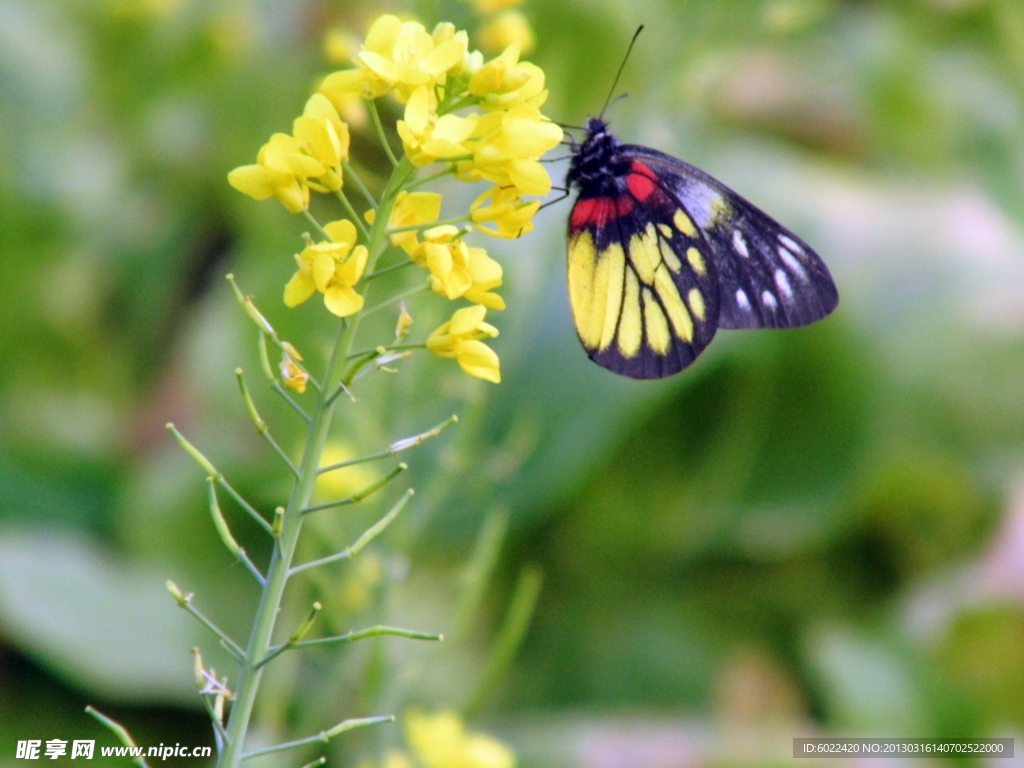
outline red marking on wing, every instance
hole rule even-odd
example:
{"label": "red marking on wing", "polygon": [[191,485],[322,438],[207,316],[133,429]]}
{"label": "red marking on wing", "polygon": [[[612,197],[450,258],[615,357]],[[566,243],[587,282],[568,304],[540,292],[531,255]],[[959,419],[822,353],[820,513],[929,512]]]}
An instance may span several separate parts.
{"label": "red marking on wing", "polygon": [[572,211],[571,218],[571,228],[576,229],[588,224],[598,227],[605,226],[611,221],[618,217],[627,215],[633,210],[634,204],[632,197],[624,195],[617,198],[607,197],[596,197],[577,201]]}
{"label": "red marking on wing", "polygon": [[631,194],[638,200],[642,202],[652,195],[656,190],[656,183],[657,178],[652,170],[639,161],[632,162],[631,171],[627,176],[627,186]]}

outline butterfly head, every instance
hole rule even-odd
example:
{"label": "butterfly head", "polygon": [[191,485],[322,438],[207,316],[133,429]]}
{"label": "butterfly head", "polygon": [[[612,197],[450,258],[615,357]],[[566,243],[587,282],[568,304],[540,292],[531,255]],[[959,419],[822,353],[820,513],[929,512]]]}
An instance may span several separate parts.
{"label": "butterfly head", "polygon": [[[585,187],[602,186],[606,183],[612,183],[614,176],[624,172],[623,162],[628,166],[628,161],[624,161],[619,157],[621,144],[608,130],[608,124],[600,118],[589,118],[587,125],[587,134],[582,144],[575,148],[566,178],[566,187],[574,183]],[[601,190],[594,189],[598,194]]]}

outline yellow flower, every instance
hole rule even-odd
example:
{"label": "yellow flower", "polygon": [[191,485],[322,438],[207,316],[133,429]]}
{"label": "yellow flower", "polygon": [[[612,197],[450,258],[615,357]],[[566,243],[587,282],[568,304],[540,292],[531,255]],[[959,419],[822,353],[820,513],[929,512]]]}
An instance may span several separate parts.
{"label": "yellow flower", "polygon": [[500,383],[500,366],[497,354],[480,339],[497,337],[499,330],[484,322],[487,309],[479,304],[455,311],[450,321],[444,324],[432,333],[426,342],[428,351],[441,357],[456,359],[464,371],[473,376],[497,383]]}
{"label": "yellow flower", "polygon": [[491,309],[504,310],[506,306],[501,296],[490,292],[501,285],[503,272],[500,264],[488,256],[485,249],[470,247],[469,252],[469,270],[472,281],[470,288],[463,294],[463,298]]}
{"label": "yellow flower", "polygon": [[406,740],[426,768],[514,768],[516,763],[515,756],[508,748],[496,740],[483,734],[467,733],[461,720],[456,714],[446,712],[431,716],[411,711],[406,717]]}
{"label": "yellow flower", "polygon": [[331,101],[321,94],[316,93],[307,101],[302,116],[295,120],[293,126],[294,137],[299,146],[305,153],[323,166],[324,171],[317,176],[321,184],[307,182],[313,188],[320,192],[335,191],[342,187],[341,165],[348,157],[350,139],[347,125],[343,122]]}
{"label": "yellow flower", "polygon": [[[479,197],[471,206],[471,218],[477,230],[488,235],[510,239],[514,239],[533,230],[532,218],[540,206],[540,201],[524,202],[519,196],[515,187],[504,188],[496,186]],[[490,205],[484,207],[484,203],[490,200]]]}
{"label": "yellow flower", "polygon": [[468,247],[459,237],[461,231],[449,224],[424,231],[425,241],[413,255],[415,261],[430,270],[429,285],[434,292],[452,299],[463,297],[474,303],[498,310],[506,309],[502,298],[490,291],[502,284],[502,267],[488,256],[485,249]]}
{"label": "yellow flower", "polygon": [[297,361],[301,361],[302,357],[294,347],[287,342],[283,342],[283,352],[279,368],[286,386],[295,390],[301,394],[305,391],[309,378],[308,374]]}
{"label": "yellow flower", "polygon": [[535,34],[529,22],[523,14],[518,11],[511,10],[502,13],[486,24],[480,32],[479,37],[481,46],[488,51],[504,50],[516,43],[524,54],[532,50],[535,44]]}
{"label": "yellow flower", "polygon": [[364,83],[370,98],[379,96],[394,88],[396,98],[404,103],[416,87],[424,86],[444,85],[449,71],[460,67],[468,47],[468,35],[463,31],[456,32],[451,24],[439,24],[432,35],[418,22],[403,22],[396,16],[387,14],[378,18],[369,30],[361,51],[353,58],[365,70]]}
{"label": "yellow flower", "polygon": [[537,107],[520,102],[513,105],[506,111],[495,111],[482,116],[477,122],[472,142],[474,158],[456,163],[457,175],[464,180],[487,179],[503,186],[514,185],[517,189],[516,195],[545,195],[550,192],[551,180],[539,158],[561,142],[564,134],[560,127],[545,118]]}
{"label": "yellow flower", "polygon": [[473,95],[483,97],[480,105],[485,109],[499,109],[506,108],[517,102],[522,102],[539,108],[547,100],[548,92],[544,89],[545,79],[543,71],[531,62],[518,62],[522,46],[517,42],[513,42],[497,57],[479,68],[470,79],[468,89]]}
{"label": "yellow flower", "polygon": [[368,257],[367,249],[364,245],[355,246],[356,232],[354,225],[348,219],[328,223],[324,228],[333,241],[309,244],[300,254],[295,256],[299,268],[285,287],[284,298],[286,306],[293,307],[305,301],[316,291],[323,293],[325,306],[336,316],[345,317],[359,311],[364,303],[363,297],[354,291],[354,286],[362,276]]}
{"label": "yellow flower", "polygon": [[465,117],[449,114],[438,117],[432,93],[426,86],[420,86],[413,91],[406,105],[404,119],[397,122],[397,131],[402,139],[405,150],[414,165],[422,166],[440,159],[450,158],[471,154],[464,142],[473,134],[477,119],[476,114]]}
{"label": "yellow flower", "polygon": [[472,285],[472,279],[469,268],[469,248],[458,237],[461,230],[451,225],[443,225],[424,232],[424,242],[413,256],[416,261],[430,270],[431,274],[430,283],[434,291],[451,299],[460,298]]}
{"label": "yellow flower", "polygon": [[[440,215],[442,196],[436,193],[402,191],[398,197],[393,207],[388,223],[388,228],[392,229],[419,225],[436,221]],[[411,255],[418,249],[420,245],[416,231],[411,230],[390,235],[391,244],[400,246]]]}
{"label": "yellow flower", "polygon": [[400,303],[400,312],[395,331],[395,336],[396,340],[402,339],[409,334],[409,327],[414,323],[413,319],[409,313],[404,302]]}
{"label": "yellow flower", "polygon": [[298,213],[306,209],[309,202],[309,191],[308,178],[321,176],[327,170],[320,162],[304,153],[300,144],[293,136],[276,132],[259,151],[256,164],[236,168],[228,174],[228,182],[235,188],[259,201],[274,196],[291,212]]}
{"label": "yellow flower", "polygon": [[321,82],[318,91],[331,101],[336,110],[345,117],[346,121],[358,126],[365,125],[367,114],[364,98],[367,84],[367,71],[362,69],[351,69],[335,72],[328,76]]}

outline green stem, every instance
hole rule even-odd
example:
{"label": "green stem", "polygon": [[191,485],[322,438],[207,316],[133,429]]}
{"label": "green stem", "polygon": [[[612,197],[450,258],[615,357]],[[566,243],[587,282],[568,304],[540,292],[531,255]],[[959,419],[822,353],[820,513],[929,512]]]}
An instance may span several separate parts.
{"label": "green stem", "polygon": [[[281,520],[280,533],[267,570],[266,581],[240,670],[236,692],[226,728],[228,741],[218,763],[219,768],[238,768],[244,757],[243,748],[264,669],[256,664],[267,655],[302,526],[302,510],[308,507],[319,472],[319,467],[331,424],[335,402],[323,393],[333,390],[341,377],[356,337],[360,317],[358,313],[341,323],[323,380],[323,390],[317,394],[317,404],[309,423],[308,436],[299,467],[299,472]],[[397,196],[414,172],[414,167],[407,157],[397,164],[385,190],[368,242],[369,257],[365,272],[372,273],[386,240],[386,225]],[[377,116],[371,100],[371,113]]]}
{"label": "green stem", "polygon": [[[136,747],[138,746],[127,730],[119,723],[108,717],[89,705],[84,710],[104,725],[115,734],[124,746],[129,747]],[[132,760],[142,768],[148,768],[148,765],[144,758],[138,757]]]}
{"label": "green stem", "polygon": [[369,205],[373,210],[377,210],[378,204],[355,170],[348,161],[344,161],[343,166],[346,177],[351,179]]}
{"label": "green stem", "polygon": [[347,720],[324,732],[307,738],[263,748],[243,755],[241,759],[245,760],[254,757],[295,748],[317,742],[327,742],[333,737],[352,729],[365,726],[394,721],[394,715]]}
{"label": "green stem", "polygon": [[366,316],[391,306],[407,298],[430,289],[430,284],[425,282],[416,287],[390,297],[382,301],[376,305],[363,311],[362,316]]}
{"label": "green stem", "polygon": [[389,229],[386,234],[390,235],[410,231],[416,231],[428,229],[444,225],[464,223],[471,221],[472,217],[468,215],[463,216],[411,225]]}
{"label": "green stem", "polygon": [[260,667],[272,660],[285,651],[319,645],[353,642],[373,637],[386,636],[396,636],[405,638],[441,642],[445,637],[441,634],[433,634],[417,631],[379,625],[360,631],[351,631],[343,635],[285,643],[272,649],[266,658],[260,662]]}
{"label": "green stem", "polygon": [[364,224],[362,217],[359,216],[342,190],[338,188],[336,195],[357,228],[365,239],[369,240],[369,233]]}
{"label": "green stem", "polygon": [[326,241],[333,242],[333,240],[326,231],[309,211],[307,208],[302,212],[306,218]]}
{"label": "green stem", "polygon": [[397,264],[379,269],[372,273],[365,276],[364,280],[369,281],[381,276],[407,268],[416,264],[412,259],[408,259]]}
{"label": "green stem", "polygon": [[415,189],[430,182],[446,176],[454,174],[455,170],[454,166],[449,166],[446,170],[436,173],[415,181],[408,185],[408,189],[411,190]]}
{"label": "green stem", "polygon": [[[373,123],[377,131],[379,140],[393,166],[397,169],[399,163],[390,147],[388,140],[383,128],[379,114],[377,109],[375,100],[369,98],[367,102]],[[406,159],[407,158],[403,158],[403,163]]]}

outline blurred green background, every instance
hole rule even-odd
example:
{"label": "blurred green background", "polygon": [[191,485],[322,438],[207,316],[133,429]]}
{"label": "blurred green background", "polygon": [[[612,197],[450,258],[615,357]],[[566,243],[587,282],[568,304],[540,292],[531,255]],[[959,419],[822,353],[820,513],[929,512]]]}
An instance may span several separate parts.
{"label": "blurred green background", "polygon": [[[565,202],[537,215],[537,231],[517,242],[480,241],[505,265],[507,311],[497,317],[504,381],[499,387],[468,379],[449,361],[414,358],[394,377],[368,377],[338,423],[338,453],[371,451],[460,413],[461,423],[408,457],[417,498],[408,516],[360,562],[319,573],[293,596],[288,620],[301,618],[313,597],[325,601],[325,634],[384,622],[449,633],[461,572],[486,514],[503,509],[510,520],[497,575],[467,637],[442,646],[386,640],[289,660],[270,676],[260,721],[267,734],[315,732],[341,719],[415,704],[431,710],[463,706],[524,563],[540,564],[545,580],[532,625],[506,679],[473,724],[512,745],[524,766],[679,766],[783,764],[795,735],[1024,736],[1024,4],[1016,0],[631,0],[533,0],[522,7],[538,38],[530,58],[547,72],[550,117],[574,124],[599,111],[633,29],[647,24],[607,115],[620,138],[678,155],[724,181],[811,242],[829,264],[841,292],[840,310],[819,325],[789,332],[722,333],[693,369],[664,382],[625,381],[590,363],[576,341],[565,295]],[[313,0],[0,0],[0,765],[12,764],[17,739],[113,739],[81,711],[90,702],[126,723],[143,745],[213,743],[192,684],[190,646],[233,679],[231,665],[163,590],[170,577],[241,640],[258,595],[218,542],[206,511],[203,477],[162,429],[172,420],[265,512],[285,498],[288,479],[247,421],[231,371],[241,364],[259,384],[253,332],[222,279],[229,270],[315,370],[334,324],[317,301],[290,312],[279,302],[306,221],[229,189],[224,176],[297,115],[319,77],[334,69],[322,45],[329,29],[357,43],[374,16],[387,10],[452,21],[474,35],[484,21],[471,5],[445,0],[416,4]],[[337,550],[381,511],[374,507],[312,524],[307,557]],[[386,161],[367,126],[354,124],[353,157],[377,190]],[[298,447],[302,431],[262,387],[256,396],[285,446]],[[417,339],[441,322],[442,302],[423,295],[410,305]],[[398,727],[336,747],[346,761],[400,740]],[[259,559],[267,548],[230,508],[241,542]],[[440,186],[453,212],[485,189]],[[320,200],[313,209],[324,220],[341,215]]]}

